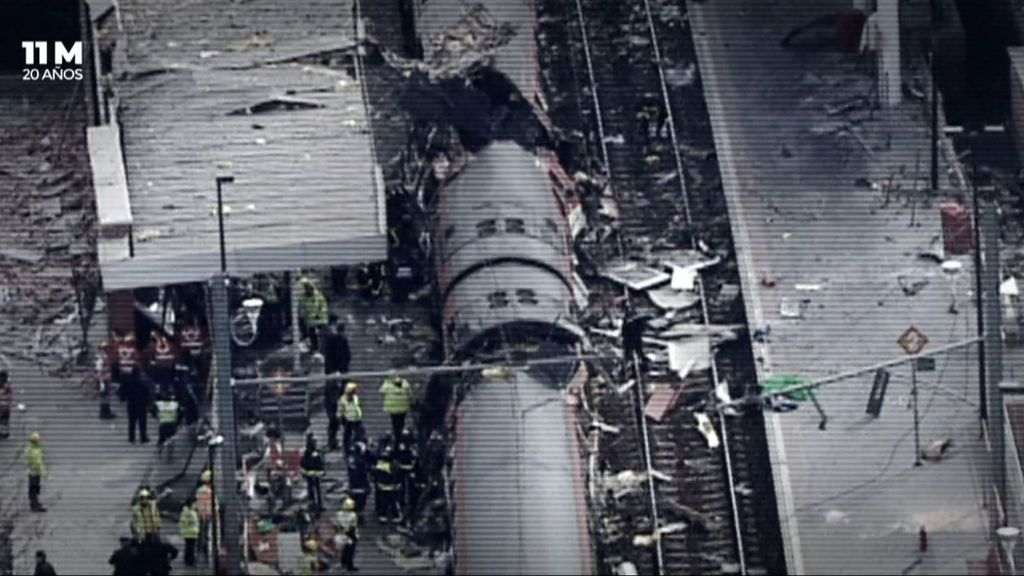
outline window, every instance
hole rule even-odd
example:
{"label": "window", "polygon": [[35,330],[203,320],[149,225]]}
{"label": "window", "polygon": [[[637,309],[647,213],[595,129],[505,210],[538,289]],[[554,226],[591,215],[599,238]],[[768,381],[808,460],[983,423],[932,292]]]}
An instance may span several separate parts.
{"label": "window", "polygon": [[509,303],[508,296],[505,291],[495,291],[488,295],[489,306],[491,309],[508,307]]}
{"label": "window", "polygon": [[525,220],[518,218],[510,218],[506,220],[506,232],[512,234],[525,234]]}
{"label": "window", "polygon": [[495,235],[497,232],[497,223],[495,219],[486,219],[488,220],[483,220],[477,223],[477,227],[478,237],[485,238]]}
{"label": "window", "polygon": [[454,235],[455,231],[455,227],[454,225],[450,225],[445,229],[444,236],[445,240],[449,239]]}
{"label": "window", "polygon": [[531,289],[518,289],[515,293],[520,304],[527,305],[536,305],[539,303],[535,291]]}

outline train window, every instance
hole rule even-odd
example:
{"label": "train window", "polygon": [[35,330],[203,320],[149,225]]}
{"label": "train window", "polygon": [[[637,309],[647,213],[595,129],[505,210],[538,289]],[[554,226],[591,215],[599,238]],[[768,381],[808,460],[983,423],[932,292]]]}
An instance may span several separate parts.
{"label": "train window", "polygon": [[506,291],[496,291],[488,294],[488,299],[490,308],[500,308],[507,307],[509,304],[508,296]]}
{"label": "train window", "polygon": [[483,238],[489,237],[495,235],[497,232],[497,223],[495,219],[486,219],[488,220],[483,220],[477,223],[477,227],[478,237]]}
{"label": "train window", "polygon": [[518,289],[516,292],[517,298],[520,304],[533,305],[537,305],[539,302],[535,291],[531,289]]}
{"label": "train window", "polygon": [[506,232],[516,234],[525,234],[525,220],[518,218],[510,218],[506,220]]}

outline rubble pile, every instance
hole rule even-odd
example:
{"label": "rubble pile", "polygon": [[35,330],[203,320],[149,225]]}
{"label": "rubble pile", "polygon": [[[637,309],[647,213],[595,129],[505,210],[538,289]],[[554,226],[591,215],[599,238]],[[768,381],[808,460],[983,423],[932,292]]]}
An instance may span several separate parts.
{"label": "rubble pile", "polygon": [[[66,91],[20,83],[4,91],[10,110],[22,112],[0,125],[0,186],[3,191],[4,210],[0,211],[0,311],[0,354],[8,354],[34,363],[51,372],[65,372],[71,369],[82,344],[78,305],[75,292],[76,273],[86,278],[91,291],[98,286],[95,239],[95,211],[85,134],[85,109],[82,93],[69,87]],[[19,97],[29,99],[33,106],[19,106],[14,102]]]}

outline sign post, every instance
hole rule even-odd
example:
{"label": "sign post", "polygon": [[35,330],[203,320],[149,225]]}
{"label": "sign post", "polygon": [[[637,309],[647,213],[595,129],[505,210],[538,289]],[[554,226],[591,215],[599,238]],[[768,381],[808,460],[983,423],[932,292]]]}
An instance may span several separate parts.
{"label": "sign post", "polygon": [[[915,466],[922,466],[921,454],[919,409],[917,375],[921,358],[912,358],[911,364],[913,423],[915,442]],[[911,325],[897,340],[898,345],[910,356],[915,356],[921,352],[928,342],[927,336],[915,327]],[[932,361],[930,369],[934,369],[934,361]]]}

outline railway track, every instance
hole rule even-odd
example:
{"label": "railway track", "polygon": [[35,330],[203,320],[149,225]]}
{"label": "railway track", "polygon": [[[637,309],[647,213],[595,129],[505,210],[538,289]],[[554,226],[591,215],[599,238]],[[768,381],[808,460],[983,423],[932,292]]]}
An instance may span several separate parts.
{"label": "railway track", "polygon": [[[569,47],[565,54],[545,53],[547,69],[570,80],[573,97],[562,95],[551,107],[556,122],[578,136],[576,144],[590,171],[603,172],[618,210],[618,239],[589,247],[604,258],[645,256],[651,249],[692,248],[703,240],[731,255],[731,240],[721,188],[716,185],[717,165],[699,84],[686,90],[670,89],[668,65],[673,73],[695,71],[689,34],[681,17],[686,6],[648,0],[541,1],[541,34],[549,43]],[[671,477],[618,502],[635,534],[682,521],[687,528],[664,534],[647,553],[625,554],[643,574],[780,573],[781,559],[775,538],[774,497],[759,411],[724,417],[707,408],[723,446],[712,450],[697,427],[694,413],[703,411],[721,377],[732,383],[732,394],[744,393],[743,382],[754,382],[749,346],[742,342],[719,350],[710,370],[687,378],[682,407],[659,423],[643,417],[644,388],[635,386],[636,394],[604,396],[599,412],[622,431],[604,457],[613,469],[654,470]],[[744,322],[741,311],[715,306],[714,297],[726,279],[735,284],[735,266],[724,265],[715,276],[707,275],[697,281],[701,304],[691,321],[695,323]],[[656,374],[635,375],[650,384],[670,385],[675,376]],[[613,287],[598,287],[605,297],[615,296]],[[680,16],[666,22],[665,14]]]}

